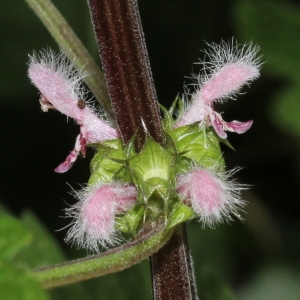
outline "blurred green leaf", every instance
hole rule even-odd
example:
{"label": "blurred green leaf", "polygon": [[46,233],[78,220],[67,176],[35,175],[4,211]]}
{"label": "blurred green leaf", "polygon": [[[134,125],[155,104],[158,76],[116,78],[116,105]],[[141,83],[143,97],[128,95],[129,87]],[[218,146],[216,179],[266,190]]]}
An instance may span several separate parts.
{"label": "blurred green leaf", "polygon": [[9,261],[13,259],[19,251],[29,244],[32,240],[32,236],[28,230],[15,218],[9,214],[0,206],[0,261]]}
{"label": "blurred green leaf", "polygon": [[[21,252],[18,257],[21,263],[25,263],[29,265],[32,269],[39,267],[52,265],[53,264],[62,262],[67,260],[60,247],[58,243],[54,238],[39,220],[30,211],[26,211],[22,214],[21,219],[26,228],[32,233],[33,237],[32,243]],[[83,284],[79,283],[73,285],[51,290],[50,291],[51,298],[56,300],[79,299],[83,299],[87,300],[90,299]]]}
{"label": "blurred green leaf", "polygon": [[27,229],[31,232],[33,239],[31,244],[23,250],[19,257],[31,267],[29,268],[35,268],[45,266],[52,264],[61,262],[65,260],[65,258],[57,242],[53,237],[46,229],[40,221],[29,211],[25,211],[21,216],[21,220]]}
{"label": "blurred green leaf", "polygon": [[237,262],[237,258],[248,261],[250,257],[255,256],[253,249],[249,243],[249,233],[246,226],[238,221],[230,225],[226,224],[220,224],[216,229],[201,226],[197,220],[192,220],[187,226],[187,230],[190,250],[194,263],[197,288],[199,292],[199,296],[201,300],[232,300],[237,298],[230,284],[232,279],[232,275],[239,272]]}
{"label": "blurred green leaf", "polygon": [[[41,294],[41,287],[32,276],[24,271],[24,267],[32,269],[61,262],[66,259],[57,242],[38,219],[29,211],[24,212],[20,220],[10,215],[4,208],[0,207],[0,299],[24,299],[28,300],[35,299],[48,299],[44,293]],[[52,290],[50,292],[51,298],[57,300],[77,299],[90,299],[82,283],[74,285]],[[5,264],[4,261],[10,261],[11,264]],[[23,287],[23,285],[28,285],[28,289]],[[1,291],[7,287],[5,292]],[[37,296],[32,296],[35,292]]]}
{"label": "blurred green leaf", "polygon": [[49,299],[47,295],[32,275],[21,269],[13,265],[0,262],[0,299],[11,300],[44,300]]}

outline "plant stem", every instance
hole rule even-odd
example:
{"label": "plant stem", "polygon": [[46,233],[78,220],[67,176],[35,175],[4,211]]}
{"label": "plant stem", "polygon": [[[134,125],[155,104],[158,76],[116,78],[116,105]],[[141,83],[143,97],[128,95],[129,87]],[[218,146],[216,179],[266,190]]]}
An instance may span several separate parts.
{"label": "plant stem", "polygon": [[151,256],[151,267],[153,282],[153,292],[155,300],[163,300],[167,299],[178,300],[190,300],[197,299],[195,280],[191,258],[189,252],[184,224],[180,224],[175,229],[174,233],[169,241],[156,253]]}
{"label": "plant stem", "polygon": [[[161,119],[159,115],[158,104],[146,48],[136,0],[113,1],[109,0],[88,0],[96,35],[101,59],[109,91],[119,127],[124,143],[128,142],[137,133],[137,149],[142,150],[144,138],[143,131],[147,131],[154,139],[162,145],[164,144],[164,135],[162,130]],[[185,224],[176,227],[176,232],[172,237],[170,243],[166,244],[160,251],[151,257],[154,295],[154,299],[197,299],[191,263],[185,233]]]}
{"label": "plant stem", "polygon": [[138,151],[142,149],[144,140],[144,131],[148,131],[153,138],[160,144],[164,144],[164,134],[162,128],[156,93],[153,81],[143,33],[136,1],[132,0],[113,1],[109,0],[89,0],[90,9],[94,26],[104,73],[106,78],[108,88],[117,121],[124,143],[126,143],[137,133],[136,144]]}
{"label": "plant stem", "polygon": [[50,288],[57,287],[105,275],[123,270],[147,258],[163,246],[173,233],[173,229],[166,231],[163,229],[163,225],[151,231],[145,233],[136,240],[127,243],[121,246],[105,252],[105,253],[67,262],[67,263],[58,264],[44,269],[37,269],[34,274],[38,281],[42,284],[44,288]]}
{"label": "plant stem", "polygon": [[75,66],[78,69],[86,70],[88,73],[94,76],[86,76],[84,80],[94,95],[101,105],[102,108],[113,121],[115,118],[108,93],[107,87],[105,83],[105,79],[102,72],[89,53],[67,22],[50,0],[25,0],[44,24],[58,44]]}

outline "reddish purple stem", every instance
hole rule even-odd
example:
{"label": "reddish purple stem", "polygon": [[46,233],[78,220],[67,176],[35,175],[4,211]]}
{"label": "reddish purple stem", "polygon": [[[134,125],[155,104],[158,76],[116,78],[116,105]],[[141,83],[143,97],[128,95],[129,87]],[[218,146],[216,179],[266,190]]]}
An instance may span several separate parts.
{"label": "reddish purple stem", "polygon": [[156,254],[152,255],[151,260],[152,281],[153,291],[153,298],[156,300],[193,300],[198,299],[197,296],[195,281],[191,258],[189,252],[185,226],[185,224],[181,224],[175,228],[174,234],[164,247],[161,248]]}
{"label": "reddish purple stem", "polygon": [[[165,139],[160,118],[156,93],[154,86],[138,9],[136,0],[88,0],[95,30],[101,59],[112,103],[121,135],[125,144],[137,133],[137,141],[136,145],[138,152],[142,149],[146,131],[158,142],[163,145]],[[185,233],[185,227],[183,223],[177,227],[169,242],[151,258],[154,299],[165,300],[191,300],[196,299],[194,280]]]}
{"label": "reddish purple stem", "polygon": [[158,107],[157,97],[153,81],[146,47],[139,14],[136,1],[130,0],[117,1],[105,0],[89,0],[90,8],[98,44],[102,65],[118,124],[124,143],[128,142],[132,136],[138,132],[137,147],[141,150],[143,143],[143,137],[144,127],[158,143],[164,144],[164,137]]}

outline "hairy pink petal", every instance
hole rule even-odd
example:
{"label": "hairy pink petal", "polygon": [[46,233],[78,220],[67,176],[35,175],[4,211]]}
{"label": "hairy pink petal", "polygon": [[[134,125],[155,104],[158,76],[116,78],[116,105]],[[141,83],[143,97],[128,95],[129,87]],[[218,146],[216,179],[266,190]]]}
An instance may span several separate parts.
{"label": "hairy pink petal", "polygon": [[202,99],[198,97],[198,93],[196,93],[194,97],[195,98],[193,104],[179,120],[176,124],[175,127],[176,128],[187,125],[192,124],[198,121],[204,120],[211,110],[212,110],[210,106],[205,103]]}
{"label": "hairy pink petal", "polygon": [[117,130],[113,128],[103,121],[96,115],[86,106],[82,111],[84,111],[82,118],[78,123],[83,126],[82,127],[82,131],[84,131],[87,144],[100,142],[106,140],[119,138],[119,134]]}
{"label": "hairy pink petal", "polygon": [[64,114],[73,118],[77,120],[81,118],[82,112],[77,106],[78,98],[70,86],[70,81],[62,73],[58,72],[54,69],[48,67],[43,64],[35,63],[37,64],[31,64],[28,71],[28,75],[32,82],[53,106],[58,110]]}
{"label": "hairy pink petal", "polygon": [[30,64],[28,72],[30,78],[33,83],[52,106],[64,114],[74,119],[85,128],[87,140],[87,143],[93,143],[102,141],[108,139],[113,139],[119,136],[118,132],[95,115],[89,107],[85,106],[83,109],[78,107],[78,102],[80,98],[73,89],[69,78],[65,78],[66,74],[58,71],[42,63]]}
{"label": "hairy pink petal", "polygon": [[82,223],[83,228],[87,235],[92,236],[97,239],[104,237],[109,236],[114,233],[114,221],[116,205],[115,200],[114,202],[115,195],[110,185],[105,185],[94,191],[88,198],[87,198],[83,204],[81,213]]}
{"label": "hairy pink petal", "polygon": [[224,130],[229,130],[240,133],[242,131],[236,126],[227,125],[221,118],[215,118],[213,114],[214,110],[213,103],[218,100],[221,101],[230,98],[234,98],[244,84],[248,84],[259,76],[260,64],[260,58],[256,56],[259,48],[251,44],[247,45],[237,45],[233,39],[232,44],[223,42],[219,45],[215,44],[209,44],[210,51],[205,51],[208,61],[199,62],[203,65],[202,73],[195,77],[197,80],[196,91],[191,98],[191,105],[187,107],[185,113],[180,117],[174,128],[187,125],[204,120],[208,120],[208,125],[212,125],[220,137],[224,138],[227,136]]}
{"label": "hairy pink petal", "polygon": [[124,185],[122,186],[116,186],[114,189],[115,197],[117,205],[116,209],[120,212],[129,210],[135,203],[137,198],[137,192],[136,188],[132,185]]}
{"label": "hairy pink petal", "polygon": [[79,246],[99,252],[99,245],[103,246],[116,244],[118,240],[115,227],[115,218],[116,214],[129,210],[136,202],[137,192],[135,187],[130,185],[107,184],[101,183],[93,187],[89,188],[85,191],[77,194],[81,201],[67,210],[67,215],[74,218],[73,225],[68,232],[66,240],[76,242]]}
{"label": "hairy pink petal", "polygon": [[222,182],[218,179],[210,174],[210,173],[203,170],[198,170],[184,176],[179,180],[178,184],[178,188],[182,196],[188,197],[191,202],[193,208],[196,213],[207,217],[214,216],[218,219],[220,218],[220,211],[224,204],[224,198],[226,197]]}
{"label": "hairy pink petal", "polygon": [[56,168],[55,171],[61,173],[65,172],[71,168],[79,153],[85,154],[86,145],[101,142],[105,140],[119,138],[119,132],[110,126],[104,121],[99,118],[88,105],[80,105],[81,102],[85,103],[84,100],[86,92],[82,86],[82,80],[86,75],[76,71],[64,55],[55,55],[51,50],[40,53],[40,58],[35,54],[30,57],[30,63],[28,71],[28,75],[34,85],[38,88],[41,93],[40,103],[43,111],[54,108],[66,115],[75,119],[80,126],[80,136],[76,141],[75,147],[67,157],[65,161]]}
{"label": "hairy pink petal", "polygon": [[206,102],[208,104],[212,104],[212,102],[220,98],[224,98],[231,95],[234,92],[238,90],[246,83],[259,76],[259,72],[257,67],[250,65],[245,64],[247,63],[238,63],[230,63],[226,64],[219,70],[215,73],[213,73],[209,79],[203,84],[198,94],[199,100]]}
{"label": "hairy pink petal", "polygon": [[192,207],[196,214],[200,215],[200,220],[211,226],[215,223],[220,222],[224,219],[230,219],[230,213],[236,213],[238,207],[242,205],[242,201],[238,198],[238,193],[241,188],[232,182],[226,181],[226,178],[222,179],[216,175],[211,171],[199,167],[186,174],[182,175],[177,178],[177,191],[183,200],[190,202]]}
{"label": "hairy pink petal", "polygon": [[[217,72],[212,74],[210,78],[204,83],[198,92],[192,98],[193,103],[177,123],[175,127],[179,127],[203,120],[213,109],[213,102],[218,99],[228,97],[237,91],[243,85],[254,78],[256,78],[259,74],[258,68],[244,63],[230,63],[225,65]],[[212,122],[212,125],[217,129],[216,123]],[[226,138],[226,133],[219,135]]]}

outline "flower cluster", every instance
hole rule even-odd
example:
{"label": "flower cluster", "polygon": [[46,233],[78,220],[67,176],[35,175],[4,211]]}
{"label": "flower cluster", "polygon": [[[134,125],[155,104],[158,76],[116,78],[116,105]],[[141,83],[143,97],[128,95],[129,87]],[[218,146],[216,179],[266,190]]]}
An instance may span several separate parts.
{"label": "flower cluster", "polygon": [[144,149],[137,154],[131,141],[128,145],[121,144],[119,131],[108,124],[103,116],[99,115],[86,99],[86,93],[81,81],[87,75],[75,69],[63,54],[57,55],[49,50],[30,56],[28,75],[41,94],[40,101],[42,110],[55,109],[72,118],[80,125],[80,133],[77,138],[74,148],[67,157],[54,171],[61,172],[69,170],[79,154],[85,154],[87,146],[92,145],[97,151],[91,163],[91,177],[86,188],[75,194],[79,201],[73,206],[67,209],[67,215],[73,219],[66,240],[81,246],[99,252],[99,246],[115,245],[120,239],[118,230],[135,234],[144,223],[162,214],[165,218],[167,226],[174,223],[174,216],[182,222],[191,217],[190,210],[193,216],[198,216],[203,223],[211,226],[224,220],[231,220],[231,214],[237,214],[243,203],[239,194],[243,187],[229,178],[232,172],[226,173],[219,142],[227,137],[226,130],[242,134],[251,127],[253,121],[241,122],[237,121],[225,122],[220,114],[214,110],[214,102],[223,101],[229,98],[234,99],[243,85],[248,84],[259,76],[260,63],[257,57],[258,48],[251,45],[241,47],[233,42],[229,45],[222,41],[221,45],[208,45],[210,50],[206,53],[209,61],[201,62],[203,69],[201,74],[196,76],[196,90],[193,94],[185,96],[185,108],[180,110],[177,120],[172,120],[173,108],[169,111],[165,110],[164,128],[171,141],[165,146],[158,145],[151,137],[147,138]]}

